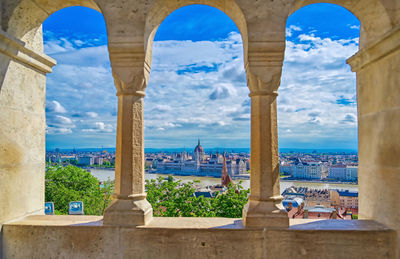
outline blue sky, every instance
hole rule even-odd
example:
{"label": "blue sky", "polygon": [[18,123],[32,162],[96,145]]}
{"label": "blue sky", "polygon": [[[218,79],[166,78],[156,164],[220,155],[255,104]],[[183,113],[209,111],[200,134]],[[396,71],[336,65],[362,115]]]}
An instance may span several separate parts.
{"label": "blue sky", "polygon": [[[159,28],[155,37],[152,70],[145,100],[145,143],[147,148],[193,147],[200,137],[204,147],[247,148],[250,142],[250,110],[248,92],[243,65],[243,54],[241,37],[233,21],[221,11],[208,6],[194,5],[179,9],[166,18]],[[317,4],[305,7],[290,16],[287,23],[287,45],[281,86],[279,90],[278,107],[279,145],[285,148],[326,148],[357,149],[357,122],[355,76],[344,61],[358,50],[359,21],[345,9],[331,4]],[[58,11],[43,23],[45,52],[57,60],[58,64],[47,78],[46,115],[47,122],[46,145],[48,149],[58,148],[115,147],[117,101],[108,57],[106,27],[101,13],[87,8],[71,7]]]}

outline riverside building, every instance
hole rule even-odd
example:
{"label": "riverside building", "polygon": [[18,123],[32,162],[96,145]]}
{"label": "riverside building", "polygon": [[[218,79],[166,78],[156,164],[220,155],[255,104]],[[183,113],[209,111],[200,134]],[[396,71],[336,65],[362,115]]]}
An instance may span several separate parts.
{"label": "riverside building", "polygon": [[357,181],[358,179],[358,166],[354,166],[348,165],[338,164],[340,165],[333,165],[329,167],[328,172],[328,178],[331,179],[341,180],[352,181]]}
{"label": "riverside building", "polygon": [[[201,176],[220,177],[222,169],[223,169],[224,161],[223,155],[218,153],[207,155],[201,145],[200,140],[198,140],[198,143],[191,155],[185,151],[179,154],[175,154],[170,158],[166,158],[157,163],[157,172],[164,173],[171,173],[179,175],[190,175]],[[226,163],[227,171],[230,176],[247,175],[246,162],[242,159],[238,158],[236,159],[233,158],[227,159]]]}

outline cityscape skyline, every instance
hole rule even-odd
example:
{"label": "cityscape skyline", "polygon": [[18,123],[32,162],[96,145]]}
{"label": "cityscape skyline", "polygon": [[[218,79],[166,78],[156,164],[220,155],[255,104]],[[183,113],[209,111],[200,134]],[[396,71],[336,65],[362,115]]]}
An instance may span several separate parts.
{"label": "cityscape skyline", "polygon": [[[335,148],[299,148],[279,147],[279,153],[288,153],[292,152],[299,153],[311,153],[315,152],[324,153],[336,153],[345,152],[352,153],[356,153],[359,151],[357,149]],[[97,147],[74,147],[76,146],[62,148],[58,147],[50,148],[46,148],[46,152],[52,152],[58,150],[65,152],[71,151],[74,152],[88,152],[93,151],[97,152],[102,151],[115,152],[116,147],[105,147],[101,145]],[[250,153],[250,147],[209,147],[205,146],[204,149],[206,153],[221,152],[237,152]],[[176,152],[183,152],[185,151],[189,153],[191,149],[194,145],[185,146],[172,148],[159,147],[157,148],[144,148],[146,153],[167,152],[171,153]]]}
{"label": "cityscape skyline", "polygon": [[[250,148],[250,106],[243,62],[243,47],[240,33],[232,20],[221,11],[208,6],[194,5],[179,9],[166,18],[159,28],[155,37],[152,70],[144,101],[145,140],[146,148],[177,148],[192,145],[193,139],[202,138],[206,146],[222,148]],[[359,21],[343,7],[327,4],[316,4],[302,9],[289,17],[287,24],[287,48],[278,100],[279,145],[284,148],[339,149],[357,149],[357,118],[355,84],[355,75],[344,61],[358,50]],[[55,13],[43,24],[46,53],[57,60],[58,64],[47,78],[46,115],[47,122],[46,137],[46,149],[67,148],[115,147],[117,100],[107,52],[107,36],[102,15],[96,11],[80,7],[70,7]]]}
{"label": "cityscape skyline", "polygon": [[[145,171],[149,173],[170,174],[174,175],[204,177],[220,177],[229,175],[235,179],[249,179],[249,173],[251,169],[250,162],[250,153],[243,150],[206,150],[202,145],[199,139],[195,147],[177,150],[161,151],[152,150],[151,152],[145,152]],[[355,152],[318,152],[314,150],[310,152],[296,152],[292,151],[280,152],[279,157],[279,166],[280,174],[287,179],[304,179],[320,181],[325,180],[330,181],[334,180],[356,182],[358,179],[358,154]],[[46,161],[49,163],[57,163],[65,166],[71,164],[83,167],[111,169],[115,168],[116,154],[113,150],[81,150],[63,151],[58,149],[46,152]]]}

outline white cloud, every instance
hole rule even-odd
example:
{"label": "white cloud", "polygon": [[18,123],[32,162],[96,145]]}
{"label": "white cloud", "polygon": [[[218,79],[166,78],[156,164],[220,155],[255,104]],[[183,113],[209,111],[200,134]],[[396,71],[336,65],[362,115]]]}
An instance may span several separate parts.
{"label": "white cloud", "polygon": [[56,134],[69,134],[73,132],[72,129],[76,127],[76,126],[70,118],[64,116],[58,115],[46,114],[47,116],[46,133],[51,135]]}
{"label": "white cloud", "polygon": [[75,45],[80,46],[84,45],[84,42],[81,40],[76,40],[74,41]]}
{"label": "white cloud", "polygon": [[293,31],[302,31],[302,28],[298,27],[300,26],[291,25],[290,26],[286,28],[286,36],[288,37],[292,37],[293,35]]}
{"label": "white cloud", "polygon": [[355,75],[345,61],[358,50],[358,39],[335,39],[318,37],[313,34],[302,34],[298,36],[299,44],[288,40],[286,51],[281,85],[279,89],[278,106],[278,121],[281,146],[287,146],[294,142],[301,143],[320,143],[320,145],[332,145],[332,141],[357,143],[356,120],[357,108],[355,102]]}
{"label": "white cloud", "polygon": [[106,124],[103,122],[95,122],[89,127],[91,128],[86,128],[82,129],[82,132],[102,133],[112,133],[114,128],[111,124]]}
{"label": "white cloud", "polygon": [[72,120],[71,119],[64,116],[56,115],[55,118],[55,122],[56,122],[63,125],[69,125],[73,124]]}
{"label": "white cloud", "polygon": [[212,100],[225,99],[233,96],[236,95],[236,91],[234,87],[232,85],[226,84],[219,84],[213,88],[211,95],[210,93],[209,99]]}
{"label": "white cloud", "polygon": [[346,114],[343,120],[342,121],[343,123],[354,124],[357,122],[357,118],[355,114]]}
{"label": "white cloud", "polygon": [[[116,123],[117,98],[109,63],[107,46],[75,48],[80,44],[87,45],[85,41],[70,41],[63,39],[50,41],[46,43],[46,52],[51,47],[49,54],[58,61],[51,74],[47,76],[47,110],[60,112],[63,110],[52,100],[56,99],[65,105],[63,117],[58,117],[49,112],[46,115],[48,123],[47,135],[70,134],[68,138],[75,138],[77,141],[76,145],[81,145],[96,138],[100,141],[105,142],[101,144],[115,146],[115,137],[111,136],[105,141],[102,134],[106,134],[115,133],[114,126]],[[96,124],[101,117],[101,123]],[[90,132],[90,140],[88,138]]]}
{"label": "white cloud", "polygon": [[[240,35],[232,32],[228,38],[218,41],[163,41],[154,43],[152,71],[146,93],[144,109],[146,147],[157,147],[152,145],[172,145],[181,146],[182,142],[199,138],[222,142],[227,139],[226,146],[247,146],[250,139],[250,106],[243,62],[243,48]],[[279,91],[278,104],[278,112],[280,143],[287,143],[301,141],[312,143],[327,137],[345,139],[353,137],[356,127],[355,76],[344,61],[358,50],[358,39],[336,40],[303,33],[300,27],[291,26],[289,28],[296,38],[287,42],[282,81]],[[66,116],[48,114],[48,134],[62,134],[71,133],[84,139],[89,134],[101,139],[102,134],[109,136],[101,144],[115,146],[115,139],[117,100],[111,74],[106,46],[76,49],[60,40],[58,44],[48,43],[59,63],[48,78],[48,109]],[[338,99],[348,101],[348,104],[338,103]],[[301,32],[300,36],[292,32]]]}
{"label": "white cloud", "polygon": [[172,110],[172,107],[168,105],[159,104],[161,105],[155,105],[151,112],[160,112],[158,113],[168,112]]}
{"label": "white cloud", "polygon": [[97,118],[98,116],[98,114],[94,112],[86,112],[87,116],[89,116],[91,118]]}
{"label": "white cloud", "polygon": [[351,29],[360,30],[360,26],[358,25],[349,25],[350,30]]}
{"label": "white cloud", "polygon": [[69,128],[61,128],[47,127],[46,129],[46,133],[49,134],[53,135],[58,134],[68,134],[72,133],[72,130]]}
{"label": "white cloud", "polygon": [[46,111],[48,112],[61,113],[65,113],[67,112],[65,108],[58,102],[54,100],[52,101],[46,102]]}
{"label": "white cloud", "polygon": [[145,131],[146,143],[156,145],[162,138],[166,144],[180,146],[183,140],[207,139],[217,141],[221,144],[221,139],[228,139],[228,133],[231,139],[239,139],[238,141],[226,145],[235,146],[247,146],[249,142],[249,120],[237,120],[245,110],[241,105],[248,97],[243,61],[243,47],[241,41],[241,36],[237,33],[231,33],[227,39],[213,42],[209,41],[198,42],[184,41],[170,41],[156,42],[154,46],[152,70],[148,87],[146,91],[145,106]]}

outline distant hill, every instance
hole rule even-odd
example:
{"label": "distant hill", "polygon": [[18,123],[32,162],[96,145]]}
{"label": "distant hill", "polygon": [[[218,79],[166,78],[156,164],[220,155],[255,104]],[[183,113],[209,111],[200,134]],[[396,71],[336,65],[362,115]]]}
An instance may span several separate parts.
{"label": "distant hill", "polygon": [[[281,148],[278,150],[282,153],[295,153],[326,154],[330,154],[334,153],[339,154],[357,154],[357,150],[347,149],[336,149],[332,148],[328,149],[312,149],[306,148],[308,149],[294,148]],[[205,148],[205,152],[208,153],[212,152],[213,153],[217,152],[217,151],[221,153],[225,151],[229,153],[250,153],[250,148],[225,148],[218,147],[214,148]],[[155,153],[159,152],[172,153],[179,153],[185,150],[190,153],[194,150],[190,148],[145,148],[145,153]],[[78,152],[99,152],[105,150],[109,152],[115,152],[115,148],[76,148],[75,150]],[[74,149],[60,149],[61,152],[72,152]],[[54,149],[49,149],[45,151],[54,151]]]}

